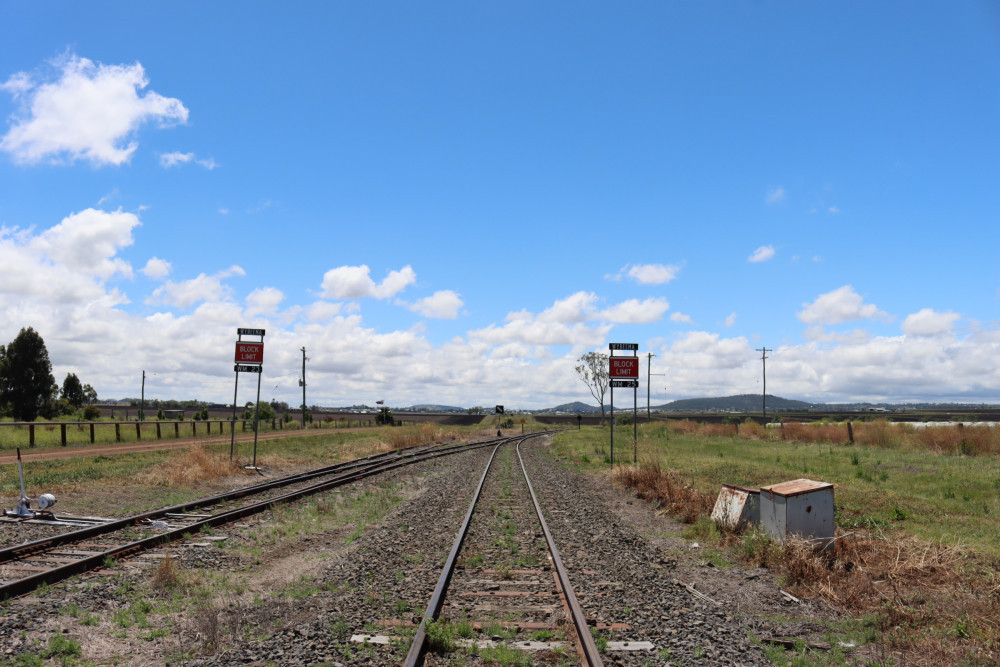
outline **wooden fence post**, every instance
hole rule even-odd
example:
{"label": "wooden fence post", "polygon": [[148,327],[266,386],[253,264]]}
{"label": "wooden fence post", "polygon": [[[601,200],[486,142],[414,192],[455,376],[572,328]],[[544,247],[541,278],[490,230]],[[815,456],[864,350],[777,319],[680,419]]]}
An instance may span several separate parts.
{"label": "wooden fence post", "polygon": [[115,422],[115,426],[116,442],[121,442],[120,424],[119,422]]}
{"label": "wooden fence post", "polygon": [[90,443],[93,444],[95,443],[95,426],[93,422],[92,423],[91,421],[89,430],[90,432]]}
{"label": "wooden fence post", "polygon": [[159,421],[157,421],[156,424],[156,428],[157,440],[162,439],[161,432],[161,425]]}
{"label": "wooden fence post", "polygon": [[197,422],[193,420],[191,421],[192,429],[192,435],[195,436],[197,435],[196,430],[196,426]]}
{"label": "wooden fence post", "polygon": [[177,438],[181,437],[179,435],[179,422],[175,421],[174,423],[175,431],[175,437]]}
{"label": "wooden fence post", "polygon": [[66,423],[60,423],[61,439],[61,444],[63,447],[67,446],[66,427]]}
{"label": "wooden fence post", "polygon": [[852,424],[849,420],[847,423],[847,429],[848,433],[849,441],[850,444],[854,444],[854,436],[853,431]]}
{"label": "wooden fence post", "polygon": [[29,447],[34,449],[35,443],[35,432],[34,423],[29,423]]}
{"label": "wooden fence post", "polygon": [[141,422],[137,421],[136,424],[136,433],[137,441],[141,441]]}

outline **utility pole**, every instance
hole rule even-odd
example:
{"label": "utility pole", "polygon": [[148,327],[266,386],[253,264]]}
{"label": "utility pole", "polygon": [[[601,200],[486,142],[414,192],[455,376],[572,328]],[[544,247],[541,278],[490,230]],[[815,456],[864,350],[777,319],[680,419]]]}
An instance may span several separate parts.
{"label": "utility pole", "polygon": [[303,345],[301,349],[302,355],[302,376],[299,383],[302,388],[302,428],[305,429],[306,425],[306,363],[307,359],[306,354],[306,349]]}
{"label": "utility pole", "polygon": [[767,358],[766,353],[774,350],[763,347],[755,350],[762,352],[761,361],[762,359],[763,373],[762,410],[764,424],[767,424],[766,413],[766,360]]}

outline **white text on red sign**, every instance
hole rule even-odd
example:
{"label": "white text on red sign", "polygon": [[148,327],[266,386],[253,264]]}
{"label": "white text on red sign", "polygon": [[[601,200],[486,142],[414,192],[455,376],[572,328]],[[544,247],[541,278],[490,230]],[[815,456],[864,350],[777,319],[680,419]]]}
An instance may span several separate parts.
{"label": "white text on red sign", "polygon": [[264,349],[262,343],[248,343],[238,342],[236,344],[235,363],[263,363],[263,353]]}
{"label": "white text on red sign", "polygon": [[639,359],[636,357],[611,357],[609,360],[609,374],[610,378],[639,378]]}

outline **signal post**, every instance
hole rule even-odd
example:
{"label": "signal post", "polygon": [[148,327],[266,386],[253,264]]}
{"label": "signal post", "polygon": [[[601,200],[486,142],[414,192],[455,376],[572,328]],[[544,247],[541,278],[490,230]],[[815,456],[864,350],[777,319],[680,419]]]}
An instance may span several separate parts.
{"label": "signal post", "polygon": [[[257,373],[257,395],[255,403],[253,464],[247,468],[257,470],[256,460],[259,425],[259,408],[263,353],[263,340],[265,333],[265,329],[238,328],[238,337],[235,348],[235,375],[233,409],[233,414],[231,428],[231,440],[230,461],[234,455],[235,431],[239,374],[243,372]],[[244,335],[259,340],[243,340]]]}
{"label": "signal post", "polygon": [[[634,462],[637,462],[637,394],[639,371],[638,344],[628,343],[609,343],[609,376],[611,391],[611,465],[614,466],[614,436],[615,428],[614,405],[614,389],[632,387],[633,391]],[[632,356],[615,356],[615,351],[632,351]]]}

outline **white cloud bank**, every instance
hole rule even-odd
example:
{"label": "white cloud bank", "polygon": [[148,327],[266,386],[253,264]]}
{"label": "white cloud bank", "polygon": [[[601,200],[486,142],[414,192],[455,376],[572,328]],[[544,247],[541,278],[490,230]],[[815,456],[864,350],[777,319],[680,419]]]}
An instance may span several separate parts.
{"label": "white cloud bank", "polygon": [[[32,326],[45,338],[57,380],[74,371],[106,398],[137,396],[140,373],[147,370],[147,397],[232,401],[232,346],[237,325],[266,328],[265,380],[273,389],[269,397],[297,404],[302,346],[309,353],[310,404],[345,405],[385,398],[395,406],[432,401],[462,406],[498,402],[521,407],[549,407],[574,400],[591,400],[572,370],[577,357],[590,350],[606,351],[608,340],[624,331],[656,355],[657,372],[667,373],[653,388],[655,401],[673,397],[754,393],[760,390],[759,342],[746,335],[690,330],[691,317],[678,312],[667,318],[670,304],[663,298],[629,298],[609,304],[596,292],[580,291],[555,300],[540,312],[512,311],[500,322],[477,326],[442,343],[430,342],[423,321],[410,314],[410,324],[384,331],[363,319],[364,297],[386,300],[426,318],[460,318],[467,303],[458,293],[444,288],[406,302],[390,300],[406,288],[415,289],[416,271],[408,265],[374,282],[367,266],[341,266],[325,272],[322,294],[300,301],[274,286],[245,285],[254,278],[237,265],[190,277],[174,277],[170,260],[151,256],[140,272],[157,283],[138,280],[123,252],[134,252],[141,223],[138,213],[87,209],[71,214],[44,231],[0,228],[0,344],[12,340],[22,326]],[[810,338],[812,328],[851,322],[889,321],[886,314],[846,285],[789,310],[787,320],[805,330],[801,342],[784,342],[768,354],[768,389],[779,395],[826,402],[853,400],[994,400],[1000,391],[1000,376],[995,363],[1000,331],[972,323],[957,333],[962,314],[925,308],[906,315],[895,334],[876,336],[862,329]],[[127,290],[148,290],[130,299]],[[724,325],[736,327],[735,312]]]}
{"label": "white cloud bank", "polygon": [[178,99],[165,97],[154,92],[140,93],[149,83],[142,64],[107,66],[71,54],[54,63],[57,72],[46,81],[36,81],[33,75],[23,72],[16,73],[0,87],[22,102],[22,107],[11,128],[0,140],[0,150],[10,153],[17,162],[29,163],[85,160],[97,166],[122,164],[129,161],[138,146],[134,136],[141,125],[153,121],[162,126],[187,122],[189,112]]}

